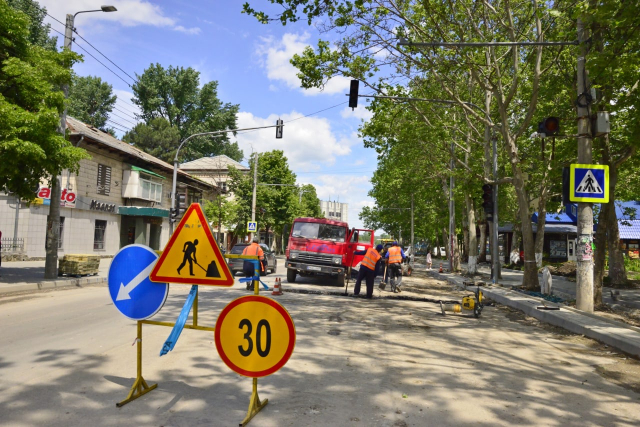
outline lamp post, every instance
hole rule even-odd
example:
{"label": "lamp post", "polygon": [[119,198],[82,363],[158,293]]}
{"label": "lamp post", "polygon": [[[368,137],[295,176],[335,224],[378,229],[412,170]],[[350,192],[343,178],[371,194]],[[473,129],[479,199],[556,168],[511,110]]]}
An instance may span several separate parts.
{"label": "lamp post", "polygon": [[174,165],[172,186],[171,199],[170,232],[170,236],[173,232],[173,225],[174,219],[172,214],[175,212],[176,206],[176,197],[177,175],[179,164],[178,158],[181,148],[191,139],[198,136],[213,136],[231,132],[246,131],[284,126],[281,124],[276,124],[276,125],[247,128],[243,128],[199,133],[191,135],[184,139],[180,144],[176,152],[174,159]]}
{"label": "lamp post", "polygon": [[[45,272],[44,277],[50,279],[57,278],[59,233],[61,187],[56,173],[52,178],[49,212],[47,222]],[[73,14],[67,14],[66,18],[64,42],[63,48],[71,50],[73,40],[72,35],[74,31],[74,21],[76,16],[81,13],[98,12],[114,12],[118,10],[113,6],[102,6],[101,9],[93,10],[80,11]],[[66,107],[60,115],[60,121],[59,132],[64,136],[66,132]],[[69,86],[65,83],[62,88],[65,98],[68,98]]]}

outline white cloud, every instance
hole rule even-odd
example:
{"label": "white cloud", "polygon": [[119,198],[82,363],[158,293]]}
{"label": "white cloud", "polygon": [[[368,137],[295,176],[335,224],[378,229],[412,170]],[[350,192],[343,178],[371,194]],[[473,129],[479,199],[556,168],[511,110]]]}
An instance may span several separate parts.
{"label": "white cloud", "polygon": [[371,119],[373,117],[373,113],[365,108],[365,107],[361,105],[354,110],[349,107],[345,107],[340,113],[343,118],[356,118],[361,119],[366,121]]}
{"label": "white cloud", "polygon": [[201,29],[197,27],[186,28],[181,25],[179,25],[173,28],[176,31],[182,32],[186,34],[192,35],[196,35],[200,33]]}
{"label": "white cloud", "polygon": [[[145,0],[109,0],[108,4],[117,7],[117,12],[95,12],[77,15],[75,23],[76,27],[86,30],[88,22],[109,21],[128,27],[143,25],[162,27],[169,27],[176,31],[192,34],[197,34],[201,31],[198,27],[188,28],[177,24],[177,20],[166,15],[160,6]],[[64,23],[66,14],[99,9],[100,4],[94,0],[39,0],[40,5],[46,7],[48,13]],[[49,21],[59,31],[63,31],[59,23]]]}
{"label": "white cloud", "polygon": [[362,223],[357,217],[364,206],[374,206],[374,202],[367,194],[371,188],[370,177],[363,175],[359,176],[345,175],[327,175],[319,176],[314,184],[319,198],[323,200],[337,201],[349,204],[348,211],[348,222],[350,226],[362,227]]}
{"label": "white cloud", "polygon": [[298,70],[289,62],[294,55],[302,53],[305,47],[310,46],[307,41],[310,37],[308,33],[301,34],[285,33],[279,41],[272,37],[262,38],[262,43],[257,48],[256,53],[261,57],[261,64],[267,73],[267,77],[271,80],[283,82],[287,87],[294,89],[299,89],[306,95],[348,93],[350,83],[350,79],[340,76],[334,77],[327,82],[322,90],[317,88],[309,89],[302,89],[300,86],[300,80],[297,76]]}
{"label": "white cloud", "polygon": [[355,133],[345,137],[335,136],[328,119],[311,117],[287,123],[287,121],[300,117],[300,113],[294,111],[280,116],[273,114],[265,118],[257,117],[248,112],[239,112],[238,117],[238,127],[245,128],[274,125],[278,117],[285,122],[282,139],[275,139],[275,128],[254,131],[238,134],[237,139],[240,146],[247,156],[253,150],[260,152],[277,149],[284,150],[290,165],[294,171],[302,171],[319,170],[324,167],[334,164],[338,156],[345,156],[351,153],[351,147],[357,142]]}

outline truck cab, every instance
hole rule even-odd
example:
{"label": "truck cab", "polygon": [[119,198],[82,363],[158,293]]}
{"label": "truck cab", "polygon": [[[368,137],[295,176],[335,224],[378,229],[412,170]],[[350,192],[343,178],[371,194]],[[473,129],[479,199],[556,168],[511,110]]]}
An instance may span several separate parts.
{"label": "truck cab", "polygon": [[350,273],[351,268],[357,266],[362,259],[364,255],[355,255],[354,251],[363,251],[374,245],[374,230],[349,228],[347,223],[323,218],[296,218],[291,229],[286,254],[287,281],[291,283],[295,282],[297,275],[305,276],[324,275],[331,276],[335,284],[339,286],[344,285],[346,275]]}

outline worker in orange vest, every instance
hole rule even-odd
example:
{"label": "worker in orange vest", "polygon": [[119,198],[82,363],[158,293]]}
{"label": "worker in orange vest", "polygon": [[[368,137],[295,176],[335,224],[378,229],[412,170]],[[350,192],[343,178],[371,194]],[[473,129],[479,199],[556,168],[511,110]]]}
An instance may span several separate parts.
{"label": "worker in orange vest", "polygon": [[399,247],[397,241],[394,241],[392,245],[388,250],[385,256],[387,263],[388,261],[389,276],[391,280],[391,286],[392,292],[401,292],[400,285],[402,278],[402,270],[401,266],[402,262],[406,257],[401,247]]}
{"label": "worker in orange vest", "polygon": [[[261,269],[261,273],[264,273],[265,269],[264,262],[264,252],[259,244],[259,239],[257,236],[253,238],[252,243],[243,250],[242,255],[249,255],[258,256],[260,261]],[[255,276],[255,267],[253,262],[246,259],[243,263],[243,272],[246,278]],[[253,290],[253,285],[251,282],[247,282],[247,290]]]}
{"label": "worker in orange vest", "polygon": [[366,251],[358,251],[354,252],[354,255],[365,255],[361,263],[361,265],[354,288],[354,295],[359,295],[362,279],[366,279],[366,285],[367,289],[366,294],[366,298],[372,298],[374,284],[374,280],[376,276],[377,268],[377,264],[381,259],[380,253],[383,249],[383,245],[379,244],[375,248],[371,247]]}

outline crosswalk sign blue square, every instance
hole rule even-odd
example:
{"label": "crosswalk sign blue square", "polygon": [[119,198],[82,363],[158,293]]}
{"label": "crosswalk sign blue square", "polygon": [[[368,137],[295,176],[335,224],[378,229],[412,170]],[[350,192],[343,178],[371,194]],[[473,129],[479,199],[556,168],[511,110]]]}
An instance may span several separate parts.
{"label": "crosswalk sign blue square", "polygon": [[247,227],[247,232],[256,232],[257,230],[257,222],[249,221],[248,220]]}
{"label": "crosswalk sign blue square", "polygon": [[571,164],[570,185],[570,201],[579,202],[609,203],[609,167],[605,165]]}

